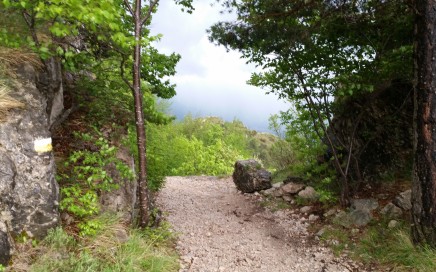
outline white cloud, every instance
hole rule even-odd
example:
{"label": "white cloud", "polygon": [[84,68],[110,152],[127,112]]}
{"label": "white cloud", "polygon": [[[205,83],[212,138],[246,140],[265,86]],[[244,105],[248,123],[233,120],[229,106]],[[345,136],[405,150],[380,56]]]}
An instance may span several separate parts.
{"label": "white cloud", "polygon": [[218,47],[209,42],[206,32],[206,29],[223,18],[219,13],[219,6],[212,7],[206,2],[194,2],[195,11],[192,15],[184,13],[171,1],[165,1],[160,5],[158,13],[153,19],[152,32],[165,35],[157,46],[161,52],[169,53],[174,52],[181,54],[182,58],[177,68],[178,73],[172,81],[177,84],[177,96],[171,100],[177,115],[189,113],[203,115],[216,115],[231,121],[235,116],[253,129],[266,130],[269,115],[287,109],[288,105],[280,101],[273,95],[266,95],[264,90],[245,84],[255,69],[252,65],[247,65],[238,52],[228,52],[222,47]]}

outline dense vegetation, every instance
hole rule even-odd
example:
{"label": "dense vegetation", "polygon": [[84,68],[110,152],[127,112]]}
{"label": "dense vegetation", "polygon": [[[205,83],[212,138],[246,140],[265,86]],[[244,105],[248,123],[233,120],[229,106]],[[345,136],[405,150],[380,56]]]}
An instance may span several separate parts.
{"label": "dense vegetation", "polygon": [[[359,166],[364,149],[371,138],[372,131],[361,126],[366,107],[372,107],[369,103],[353,109],[353,113],[346,122],[352,124],[348,127],[334,125],[335,118],[346,106],[348,101],[360,96],[364,96],[390,85],[393,80],[411,82],[413,74],[412,49],[413,29],[412,10],[407,1],[380,1],[376,0],[360,1],[221,1],[225,10],[236,13],[237,19],[229,22],[220,22],[210,28],[210,40],[229,48],[240,51],[245,59],[262,67],[263,71],[252,75],[250,84],[262,87],[294,103],[296,107],[298,123],[307,123],[306,133],[316,133],[319,141],[326,145],[332,159],[332,166],[336,171],[341,190],[341,203],[346,206],[351,195],[355,193],[356,185],[365,181]],[[356,140],[358,133],[366,133],[370,135],[363,144]],[[289,124],[289,114],[283,113],[282,120]]]}
{"label": "dense vegetation", "polygon": [[[290,174],[301,176],[315,185],[325,203],[340,201],[343,206],[366,185],[378,185],[386,176],[410,179],[412,137],[407,122],[397,122],[399,114],[406,120],[411,116],[411,92],[413,77],[413,5],[408,0],[390,1],[373,0],[359,1],[280,1],[221,1],[225,10],[236,14],[238,20],[218,23],[210,28],[210,39],[216,43],[241,52],[244,58],[264,69],[252,75],[250,84],[264,88],[294,103],[295,108],[270,119],[271,129],[276,132],[277,137],[248,130],[240,121],[226,122],[216,118],[194,118],[188,115],[183,121],[176,121],[159,109],[158,98],[169,98],[175,95],[175,87],[167,78],[173,75],[180,56],[176,54],[163,55],[151,45],[160,37],[151,37],[147,28],[151,22],[157,1],[151,1],[141,11],[145,17],[135,16],[131,5],[116,0],[94,1],[77,0],[59,1],[16,1],[2,0],[0,4],[0,24],[6,27],[0,33],[0,44],[3,53],[18,47],[20,51],[37,53],[42,63],[52,58],[60,59],[68,79],[68,95],[72,112],[84,113],[79,119],[86,123],[75,136],[86,148],[64,151],[58,178],[62,188],[62,210],[71,214],[79,222],[73,232],[83,237],[100,235],[106,222],[99,217],[98,193],[118,188],[107,170],[108,165],[114,166],[122,179],[135,180],[135,172],[124,162],[114,157],[118,149],[128,148],[135,155],[138,151],[132,91],[137,90],[130,81],[135,58],[131,54],[132,48],[141,44],[141,86],[147,137],[147,189],[157,190],[163,185],[164,177],[170,175],[230,175],[235,160],[254,157],[262,161],[265,167],[276,171],[275,176],[280,179]],[[400,99],[390,106],[397,109],[381,122],[373,117],[387,112],[373,111],[370,119],[365,120],[369,112],[376,107],[375,96],[387,101],[394,97]],[[21,106],[9,99],[0,81],[0,102],[9,101],[1,110]],[[385,141],[388,137],[405,142],[400,147],[408,152],[392,151]],[[376,250],[378,233],[374,232],[367,238],[366,251]],[[136,44],[134,34],[135,22],[142,18],[144,28],[135,34],[142,36]],[[61,239],[68,248],[70,239],[58,230],[49,240]],[[376,167],[367,167],[368,158],[374,159]],[[176,1],[191,10],[190,1]],[[382,150],[385,156],[380,158],[370,157]],[[84,251],[85,262],[95,260]],[[104,268],[106,264],[96,263],[97,267]],[[379,166],[387,161],[386,167]],[[109,129],[112,133],[101,132]]]}

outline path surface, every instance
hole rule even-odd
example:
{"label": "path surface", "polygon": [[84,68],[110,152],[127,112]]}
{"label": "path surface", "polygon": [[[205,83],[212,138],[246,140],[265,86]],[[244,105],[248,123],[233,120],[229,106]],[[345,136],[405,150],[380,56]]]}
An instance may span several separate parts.
{"label": "path surface", "polygon": [[239,194],[230,178],[220,179],[213,177],[169,177],[164,188],[158,198],[158,202],[163,210],[167,213],[167,219],[171,224],[176,232],[180,234],[177,248],[181,256],[181,271],[248,271],[252,272],[257,271],[275,272],[286,271],[362,271],[357,265],[350,261],[335,257],[330,250],[315,243],[309,242],[307,229],[309,222],[291,210],[284,210],[273,212],[260,206],[260,196]]}

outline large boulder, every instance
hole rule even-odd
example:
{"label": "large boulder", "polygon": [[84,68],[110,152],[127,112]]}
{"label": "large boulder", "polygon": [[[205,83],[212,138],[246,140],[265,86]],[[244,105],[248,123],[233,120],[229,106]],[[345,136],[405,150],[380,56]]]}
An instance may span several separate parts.
{"label": "large boulder", "polygon": [[45,86],[43,90],[37,88],[39,78],[44,78],[44,82],[49,82],[48,77],[53,80],[61,78],[60,66],[48,61],[51,63],[44,72],[39,72],[30,65],[25,64],[18,71],[18,78],[9,80],[10,95],[24,104],[24,108],[12,109],[4,122],[0,124],[0,226],[5,226],[0,231],[0,263],[7,264],[10,253],[13,249],[10,238],[24,235],[40,239],[44,237],[49,229],[57,225],[59,221],[58,207],[59,193],[58,185],[55,179],[55,164],[52,149],[50,127],[58,116],[62,106],[61,100],[62,91],[61,82],[51,82],[51,86]]}
{"label": "large boulder", "polygon": [[272,187],[271,182],[272,180],[271,173],[261,167],[260,163],[252,159],[250,160],[243,160],[235,162],[235,169],[233,173],[233,180],[238,190],[244,193],[252,193],[254,192],[268,189]]}

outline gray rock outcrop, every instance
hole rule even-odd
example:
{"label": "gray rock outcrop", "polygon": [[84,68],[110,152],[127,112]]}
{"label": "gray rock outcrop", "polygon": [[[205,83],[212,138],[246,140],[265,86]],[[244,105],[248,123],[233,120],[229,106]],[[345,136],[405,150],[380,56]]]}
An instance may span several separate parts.
{"label": "gray rock outcrop", "polygon": [[317,200],[319,198],[319,194],[317,193],[313,187],[308,186],[303,190],[301,190],[298,194],[299,197],[303,199],[310,200]]}
{"label": "gray rock outcrop", "polygon": [[379,205],[377,200],[375,199],[352,199],[351,202],[351,208],[355,210],[361,210],[372,211],[378,208]]}
{"label": "gray rock outcrop", "polygon": [[402,216],[403,212],[402,210],[391,202],[390,201],[380,212],[380,213],[388,218],[398,218]]}
{"label": "gray rock outcrop", "polygon": [[411,190],[408,190],[401,193],[394,199],[393,204],[405,211],[407,211],[411,209],[412,208],[411,197]]}
{"label": "gray rock outcrop", "polygon": [[[17,80],[10,80],[10,95],[25,104],[24,108],[11,110],[7,119],[4,123],[0,123],[0,225],[5,226],[5,230],[0,229],[0,263],[6,264],[10,256],[6,253],[14,251],[8,238],[22,235],[38,238],[43,238],[49,229],[57,225],[59,221],[58,206],[58,186],[55,180],[55,164],[51,144],[51,138],[50,127],[59,114],[63,107],[61,101],[62,89],[61,82],[52,82],[53,76],[60,80],[61,76],[60,66],[55,64],[53,59],[53,66],[49,67],[49,72],[37,72],[32,66],[24,64],[18,71],[19,75]],[[51,77],[42,81],[50,84],[40,90],[37,86],[40,78]]]}
{"label": "gray rock outcrop", "polygon": [[348,212],[342,211],[337,214],[333,220],[334,223],[342,226],[346,228],[352,228],[353,226],[362,227],[367,225],[372,219],[373,218],[370,211],[366,210],[354,210],[354,209]]}
{"label": "gray rock outcrop", "polygon": [[334,221],[335,223],[347,228],[350,228],[354,226],[361,227],[365,226],[373,219],[372,212],[373,210],[377,209],[379,205],[377,199],[351,199],[351,206],[349,212],[342,211],[335,216]]}
{"label": "gray rock outcrop", "polygon": [[259,191],[268,189],[272,187],[271,182],[272,178],[271,173],[261,167],[260,163],[254,160],[243,160],[235,162],[235,168],[233,174],[233,180],[238,190],[244,193],[253,193]]}

